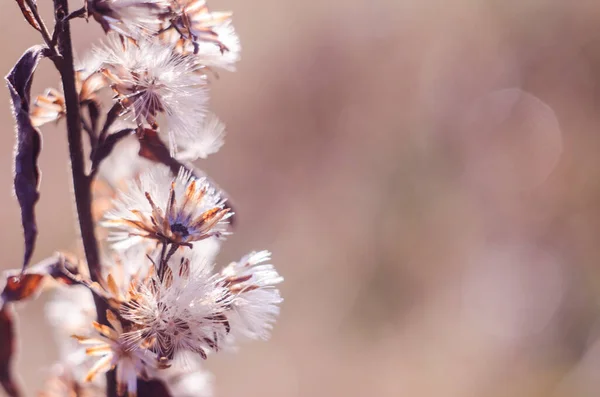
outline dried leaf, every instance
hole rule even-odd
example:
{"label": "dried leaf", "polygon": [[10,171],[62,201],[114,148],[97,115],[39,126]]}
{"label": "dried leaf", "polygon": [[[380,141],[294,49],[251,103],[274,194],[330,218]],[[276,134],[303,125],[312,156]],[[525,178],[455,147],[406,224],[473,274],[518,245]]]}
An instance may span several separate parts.
{"label": "dried leaf", "polygon": [[155,130],[148,128],[138,132],[138,136],[140,145],[139,155],[151,161],[163,164],[169,167],[174,175],[178,174],[180,168],[185,166],[170,155],[170,151],[162,141]]}
{"label": "dried leaf", "polygon": [[34,46],[27,50],[5,78],[11,95],[13,115],[16,121],[17,142],[14,163],[14,188],[20,207],[25,240],[25,248],[23,264],[23,268],[27,267],[33,252],[37,235],[37,227],[35,217],[35,205],[39,198],[39,193],[38,189],[40,177],[40,172],[37,165],[37,161],[41,148],[41,136],[39,132],[33,125],[29,114],[30,108],[30,90],[34,72],[46,48],[42,46]]}
{"label": "dried leaf", "polygon": [[15,344],[16,346],[14,323],[14,316],[12,311],[8,305],[3,305],[0,309],[0,341],[3,341],[0,344],[0,383],[8,395],[12,397],[18,397],[22,395],[19,387],[13,378],[12,373],[12,358],[15,352]]}
{"label": "dried leaf", "polygon": [[4,302],[16,301],[20,301],[27,298],[32,297],[39,292],[42,280],[44,279],[44,275],[40,274],[26,274],[22,275],[13,275],[7,277],[6,284],[2,293],[2,297]]}
{"label": "dried leaf", "polygon": [[[39,25],[35,19],[32,12],[28,4],[25,3],[25,0],[16,0],[18,5],[20,8],[23,15],[29,24],[35,29],[39,31],[41,31],[41,29]],[[32,3],[35,4],[35,1]]]}
{"label": "dried leaf", "polygon": [[0,301],[6,302],[14,302],[34,298],[41,292],[44,280],[49,277],[68,285],[71,285],[75,283],[73,279],[67,276],[64,270],[66,269],[72,274],[76,275],[78,272],[75,265],[70,264],[62,255],[58,254],[54,256],[46,259],[33,266],[31,266],[24,271],[15,270],[6,272],[6,284],[0,295]]}

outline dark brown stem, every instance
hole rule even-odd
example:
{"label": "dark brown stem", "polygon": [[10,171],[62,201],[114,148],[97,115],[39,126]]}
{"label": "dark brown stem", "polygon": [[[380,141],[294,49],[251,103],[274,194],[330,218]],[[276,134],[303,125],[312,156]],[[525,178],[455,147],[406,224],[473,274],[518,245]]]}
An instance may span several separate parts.
{"label": "dark brown stem", "polygon": [[37,6],[33,0],[25,0],[28,6],[31,11],[31,13],[34,18],[40,29],[39,30],[45,42],[48,46],[51,51],[55,54],[55,50],[52,39],[46,26],[43,20],[39,14]]}
{"label": "dark brown stem", "polygon": [[162,242],[160,258],[159,259],[159,263],[157,271],[157,274],[160,280],[162,280],[164,276],[165,269],[167,265],[165,259],[167,252],[167,248],[168,244],[166,240]]}
{"label": "dark brown stem", "polygon": [[[64,18],[68,13],[68,0],[54,0],[54,6],[56,26],[60,30],[57,35],[57,45],[61,58],[52,59],[61,76],[66,106],[67,132],[74,191],[79,225],[86,258],[92,281],[99,281],[101,277],[100,259],[98,245],[95,233],[91,206],[92,202],[91,181],[86,175],[82,137],[82,128],[79,98],[76,85],[70,27],[70,22]],[[95,301],[98,321],[107,325],[106,316],[107,304],[96,296]],[[116,387],[114,375],[110,374],[107,378],[107,396],[116,397]]]}

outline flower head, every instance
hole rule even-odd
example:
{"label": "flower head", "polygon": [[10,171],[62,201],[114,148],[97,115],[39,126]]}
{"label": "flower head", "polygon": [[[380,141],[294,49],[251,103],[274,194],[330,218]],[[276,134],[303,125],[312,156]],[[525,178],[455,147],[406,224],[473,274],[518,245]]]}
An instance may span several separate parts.
{"label": "flower head", "polygon": [[134,324],[133,330],[126,334],[126,339],[135,345],[145,343],[161,357],[174,358],[177,352],[195,352],[205,359],[209,350],[218,350],[220,343],[230,331],[230,326],[223,312],[228,301],[228,290],[216,283],[217,276],[211,274],[212,266],[206,265],[200,257],[191,255],[191,260],[179,255],[172,257],[162,277],[156,276],[140,287],[135,297],[121,308],[121,316]]}
{"label": "flower head", "polygon": [[227,288],[232,297],[230,307],[231,313],[228,317],[231,323],[233,334],[253,339],[268,339],[274,322],[279,313],[279,305],[283,300],[275,286],[283,281],[282,277],[278,274],[273,265],[264,263],[270,260],[271,255],[269,251],[251,252],[239,261],[231,263],[221,271],[222,280],[220,284]]}
{"label": "flower head", "polygon": [[215,115],[211,113],[205,119],[203,123],[197,130],[197,135],[192,139],[181,142],[176,142],[178,147],[184,148],[175,155],[179,161],[194,161],[200,158],[205,159],[208,155],[216,153],[220,149],[224,143],[225,130],[225,126]]}
{"label": "flower head", "polygon": [[[194,55],[193,59],[201,68],[218,68],[230,71],[235,71],[235,65],[240,59],[241,46],[239,38],[230,19],[228,18],[215,25],[211,30],[210,41],[186,39],[187,35],[181,33],[170,24],[159,35],[159,39],[165,44],[171,46],[178,53],[188,55]],[[217,39],[218,45],[214,44]]]}
{"label": "flower head", "polygon": [[283,280],[270,264],[262,264],[270,258],[270,254],[265,251],[250,254],[238,262],[234,262],[220,272],[214,273],[212,264],[193,251],[180,251],[170,258],[164,273],[155,275],[150,281],[141,286],[136,294],[121,309],[121,316],[133,324],[132,331],[125,336],[133,345],[146,344],[161,357],[172,359],[178,353],[195,352],[205,359],[209,351],[218,351],[224,344],[229,346],[231,339],[228,335],[243,336],[255,339],[268,339],[272,324],[279,312],[280,294],[274,286]]}
{"label": "flower head", "polygon": [[56,121],[63,117],[66,113],[65,100],[63,94],[57,90],[49,87],[42,95],[38,95],[35,99],[30,114],[32,123],[36,128],[47,123]]}
{"label": "flower head", "polygon": [[[97,73],[100,65],[98,57],[88,57],[84,62],[80,62],[75,72],[76,80],[76,86],[80,103],[83,103],[97,100],[97,93],[108,85],[106,80],[102,74]],[[65,99],[62,90],[58,90],[53,88],[48,88],[42,95],[38,95],[35,99],[30,114],[31,119],[34,126],[38,127],[48,123],[57,121],[66,115],[66,108]]]}
{"label": "flower head", "polygon": [[87,12],[100,24],[106,33],[113,31],[124,36],[135,39],[142,35],[150,35],[157,32],[161,21],[160,17],[168,12],[169,2],[166,0],[87,0],[86,3]]}
{"label": "flower head", "polygon": [[176,246],[185,245],[212,237],[219,237],[225,234],[227,221],[231,214],[219,192],[209,184],[205,178],[197,178],[188,171],[182,168],[174,180],[166,167],[157,167],[153,172],[142,174],[137,182],[130,184],[128,192],[119,194],[114,207],[106,216],[105,226],[116,229],[110,238],[117,243],[117,247],[127,248],[137,243],[148,239],[172,244]]}
{"label": "flower head", "polygon": [[216,31],[221,26],[230,22],[231,16],[231,12],[210,12],[205,0],[171,0],[169,20],[164,30],[172,29],[178,32],[182,40],[189,42],[193,45],[195,49],[194,53],[198,53],[200,43],[207,42],[211,43],[219,48],[222,53],[229,50],[221,39]]}
{"label": "flower head", "polygon": [[168,131],[171,150],[175,152],[174,138],[189,138],[194,136],[196,127],[204,120],[208,98],[206,77],[192,57],[175,53],[169,48],[157,42],[141,41],[136,44],[122,41],[112,34],[103,48],[97,49],[97,56],[104,60],[101,69],[102,73],[109,82],[116,98],[125,110],[140,127],[147,125],[154,129],[158,129],[159,123],[158,117],[163,116],[166,122],[161,131]]}
{"label": "flower head", "polygon": [[93,325],[98,334],[96,338],[73,335],[80,343],[89,346],[86,350],[86,355],[99,357],[87,375],[85,381],[90,382],[100,373],[106,372],[112,368],[116,368],[117,391],[119,395],[124,395],[126,390],[128,397],[135,397],[137,393],[137,381],[138,375],[146,379],[149,370],[164,367],[151,352],[141,347],[125,343],[122,337],[123,333],[123,327],[112,311],[107,310],[107,318],[111,326],[102,325],[94,321]]}

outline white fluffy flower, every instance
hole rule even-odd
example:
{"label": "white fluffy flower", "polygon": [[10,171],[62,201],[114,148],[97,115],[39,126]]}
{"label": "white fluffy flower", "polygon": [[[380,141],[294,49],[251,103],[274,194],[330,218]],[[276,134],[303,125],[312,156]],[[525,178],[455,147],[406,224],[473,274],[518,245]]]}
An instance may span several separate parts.
{"label": "white fluffy flower", "polygon": [[181,142],[176,141],[177,146],[184,149],[177,151],[176,158],[180,161],[194,161],[200,158],[205,159],[208,155],[216,153],[220,149],[224,143],[225,129],[225,125],[212,113],[205,118],[204,122],[197,130],[197,135],[191,139]]}
{"label": "white fluffy flower", "polygon": [[239,37],[236,32],[234,27],[230,20],[226,20],[213,28],[212,31],[220,43],[220,46],[211,41],[199,41],[193,42],[189,40],[182,39],[180,33],[173,29],[168,30],[160,35],[161,40],[165,43],[172,46],[178,52],[184,54],[195,54],[194,61],[202,67],[217,68],[223,69],[229,71],[235,71],[237,62],[241,59],[241,46]]}
{"label": "white fluffy flower", "polygon": [[101,25],[105,32],[113,31],[124,36],[133,38],[137,38],[143,35],[150,35],[157,32],[159,28],[162,16],[168,12],[170,1],[164,0],[86,0],[87,6],[87,12]]}
{"label": "white fluffy flower", "polygon": [[169,48],[157,42],[141,41],[136,45],[110,35],[104,47],[96,50],[97,56],[103,59],[102,72],[110,83],[116,97],[123,107],[132,114],[133,119],[140,126],[148,125],[154,129],[158,128],[159,123],[157,119],[159,115],[164,116],[166,123],[161,130],[169,132],[169,140],[172,152],[175,152],[174,140],[194,137],[197,126],[204,120],[208,99],[207,78],[192,57],[175,53]]}
{"label": "white fluffy flower", "polygon": [[226,234],[227,220],[231,214],[219,192],[209,184],[206,178],[196,178],[188,171],[182,168],[174,180],[166,166],[157,166],[152,170],[141,175],[138,180],[130,184],[128,190],[120,193],[114,203],[114,208],[106,214],[104,225],[116,231],[111,234],[111,240],[116,242],[116,248],[126,249],[138,243],[151,240],[177,245],[189,245],[194,242]]}
{"label": "white fluffy flower", "polygon": [[225,52],[228,48],[224,45],[216,31],[222,25],[231,21],[231,12],[210,12],[205,0],[171,0],[171,13],[169,21],[170,25],[167,29],[174,29],[179,33],[182,39],[192,42],[196,49],[195,53],[197,53],[199,44],[203,42],[208,42],[217,46],[221,52]]}
{"label": "white fluffy flower", "polygon": [[167,386],[172,396],[183,397],[209,397],[213,395],[212,390],[212,375],[204,370],[199,370],[182,373],[176,377],[168,379]]}
{"label": "white fluffy flower", "polygon": [[217,283],[218,275],[211,275],[212,266],[206,264],[203,258],[194,255],[192,250],[191,260],[178,254],[171,258],[166,273],[160,277],[156,276],[141,286],[132,300],[122,306],[121,315],[127,320],[134,324],[133,330],[123,336],[133,345],[146,344],[161,357],[172,359],[179,353],[189,351],[199,354],[203,358],[207,358],[207,351],[218,350],[220,343],[231,330],[223,311],[229,300],[228,290]]}
{"label": "white fluffy flower", "polygon": [[54,290],[50,299],[45,307],[45,314],[47,319],[51,326],[58,348],[60,361],[63,366],[73,372],[76,377],[81,378],[88,369],[84,363],[86,358],[85,352],[70,336],[74,334],[82,334],[87,332],[91,323],[96,320],[96,310],[91,292],[86,287],[80,286],[59,286]]}
{"label": "white fluffy flower", "polygon": [[240,41],[232,23],[229,20],[217,26],[213,30],[225,49],[224,51],[212,43],[206,42],[200,42],[198,45],[197,55],[196,59],[198,63],[211,67],[215,67],[231,71],[235,71],[235,65],[240,60],[241,48]]}
{"label": "white fluffy flower", "polygon": [[205,359],[209,351],[218,351],[222,346],[231,346],[233,336],[267,340],[278,313],[282,300],[275,286],[283,281],[272,265],[264,263],[270,259],[270,253],[266,251],[254,252],[231,264],[218,273],[214,273],[212,264],[193,251],[180,250],[170,258],[166,271],[140,286],[130,301],[122,305],[121,316],[133,324],[132,330],[124,336],[133,345],[147,344],[161,357],[172,359],[182,352],[195,352]]}
{"label": "white fluffy flower", "polygon": [[223,277],[222,283],[229,289],[232,296],[231,309],[232,314],[228,315],[233,335],[241,336],[253,339],[260,339],[267,340],[270,336],[270,332],[279,312],[279,305],[283,300],[275,286],[283,281],[283,277],[278,274],[273,265],[265,263],[270,260],[271,255],[269,251],[251,252],[239,261],[231,263],[220,272]]}
{"label": "white fluffy flower", "polygon": [[137,377],[147,378],[149,371],[164,368],[163,364],[157,360],[155,355],[139,346],[126,344],[122,336],[124,332],[122,324],[110,310],[107,310],[107,319],[111,326],[102,325],[94,321],[93,325],[98,336],[92,337],[73,335],[80,343],[87,346],[86,351],[87,356],[99,357],[86,375],[85,381],[90,382],[99,374],[109,371],[112,367],[116,369],[117,395],[124,395],[126,390],[129,397],[135,397],[137,393]]}

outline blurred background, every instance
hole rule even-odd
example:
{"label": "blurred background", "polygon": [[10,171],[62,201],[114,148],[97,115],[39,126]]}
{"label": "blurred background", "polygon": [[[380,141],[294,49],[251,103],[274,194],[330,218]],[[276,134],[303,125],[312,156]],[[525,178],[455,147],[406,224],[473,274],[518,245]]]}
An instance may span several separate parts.
{"label": "blurred background", "polygon": [[[237,354],[216,354],[206,364],[215,374],[216,396],[357,396],[596,396],[600,387],[600,86],[600,8],[596,1],[522,0],[354,0],[338,1],[212,0],[214,10],[234,10],[234,23],[243,42],[242,60],[236,73],[222,72],[213,89],[213,109],[228,125],[226,144],[219,153],[198,164],[230,193],[240,218],[235,234],[225,243],[219,260],[224,264],[254,249],[269,249],[286,281],[281,288],[285,301],[270,342],[245,344]],[[76,236],[63,123],[43,128],[41,199],[37,207],[39,236],[34,262],[71,245]],[[6,90],[0,97],[0,214],[1,268],[19,268],[22,256],[22,237],[18,206],[12,195],[13,124]],[[20,307],[20,352],[16,367],[30,393],[42,386],[44,370],[58,356],[43,316],[43,298]],[[4,74],[38,35],[24,22],[16,5],[6,1],[0,14],[1,51],[0,70]],[[74,25],[77,52],[82,55],[101,34],[99,25],[78,20]],[[58,84],[58,76],[46,60],[37,72],[33,93]]]}

